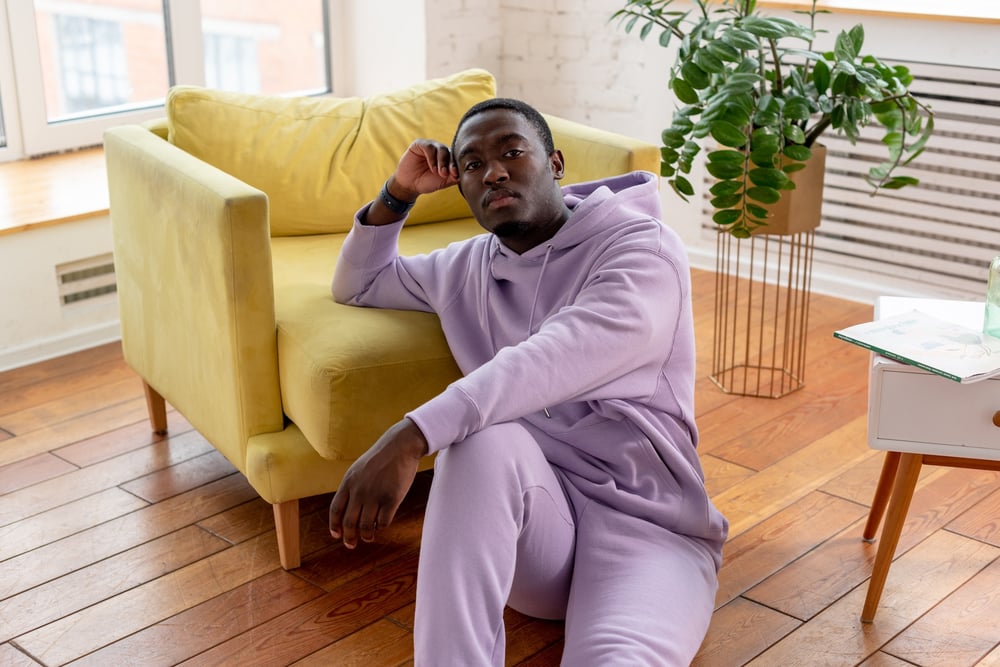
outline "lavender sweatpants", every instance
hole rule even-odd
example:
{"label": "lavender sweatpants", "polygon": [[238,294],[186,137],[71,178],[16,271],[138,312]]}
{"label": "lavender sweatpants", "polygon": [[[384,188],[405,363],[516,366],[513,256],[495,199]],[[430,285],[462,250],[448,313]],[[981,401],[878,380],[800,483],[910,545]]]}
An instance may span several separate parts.
{"label": "lavender sweatpants", "polygon": [[689,666],[706,633],[713,609],[717,583],[716,565],[709,551],[698,542],[584,498],[547,462],[534,438],[520,425],[509,423],[490,427],[439,453],[425,516],[418,572],[415,629],[415,663],[417,667],[477,667],[504,664],[505,630],[502,617],[505,604],[532,617],[566,620],[563,664],[571,667],[650,666]]}

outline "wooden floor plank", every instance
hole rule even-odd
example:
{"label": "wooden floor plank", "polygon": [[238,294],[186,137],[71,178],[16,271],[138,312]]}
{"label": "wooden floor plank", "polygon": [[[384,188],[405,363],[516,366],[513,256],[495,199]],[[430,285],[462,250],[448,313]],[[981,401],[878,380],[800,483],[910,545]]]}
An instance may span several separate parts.
{"label": "wooden floor plank", "polygon": [[144,418],[140,421],[93,436],[53,450],[55,455],[80,467],[91,465],[163,440],[169,437],[175,437],[192,430],[191,424],[174,410],[167,410],[169,436],[153,434],[149,421]]}
{"label": "wooden floor plank", "polygon": [[9,643],[0,644],[0,665],[7,667],[38,667],[38,663],[25,654],[16,647]]}
{"label": "wooden floor plank", "polygon": [[800,621],[742,598],[736,598],[716,611],[704,644],[692,663],[692,667],[730,667],[744,664],[800,625]]}
{"label": "wooden floor plank", "polygon": [[0,496],[61,475],[77,469],[77,466],[58,457],[48,452],[46,452],[0,468]]}
{"label": "wooden floor plank", "polygon": [[120,427],[135,423],[147,419],[147,410],[144,398],[138,398],[104,407],[71,420],[60,422],[5,441],[0,449],[0,466],[14,463],[57,448],[69,442],[74,442],[108,432]]}
{"label": "wooden floor plank", "polygon": [[386,620],[380,620],[294,663],[292,667],[328,667],[333,664],[342,667],[369,667],[373,665],[394,666],[407,664],[412,658],[412,635],[404,629]]}
{"label": "wooden floor plank", "polygon": [[991,652],[977,663],[976,662],[976,667],[1000,667],[1000,644],[991,651]]}
{"label": "wooden floor plank", "polygon": [[412,602],[415,596],[417,551],[409,551],[383,567],[378,578],[359,577],[332,591],[249,631],[233,638],[181,664],[190,667],[201,665],[284,665],[306,657],[334,642],[338,641],[379,620],[386,609],[401,607]]}
{"label": "wooden floor plank", "polygon": [[[859,416],[845,426],[814,442],[754,476],[713,497],[713,502],[729,518],[731,538],[737,536],[770,515],[785,508],[849,468],[874,454],[866,445],[866,419]],[[817,461],[822,461],[824,465],[817,465]]]}
{"label": "wooden floor plank", "polygon": [[201,518],[214,515],[257,495],[241,475],[233,475],[226,478],[124,516],[43,546],[23,555],[0,562],[0,600],[61,577],[184,528]]}
{"label": "wooden floor plank", "polygon": [[174,665],[308,602],[323,594],[322,590],[283,570],[277,570],[179,613],[73,662],[74,666],[92,665],[98,667],[109,665],[127,665],[141,655],[143,667],[150,667]]}
{"label": "wooden floor plank", "polygon": [[280,568],[275,534],[271,532],[241,544],[233,546],[165,575],[152,580],[18,637],[18,644],[46,663],[60,664],[72,661],[156,623]]}
{"label": "wooden floor plank", "polygon": [[[119,627],[131,625],[135,621],[119,612],[104,614],[104,624],[87,626],[87,621],[103,603],[106,611],[117,603],[107,601],[119,595],[127,596],[150,581],[181,568],[196,564],[228,547],[225,543],[194,527],[188,527],[66,575],[59,579],[28,590],[3,601],[4,614],[0,616],[0,642],[17,636],[19,644],[34,656],[61,663],[89,652],[83,649],[79,654],[69,653],[76,644],[92,650],[116,638],[115,632]],[[80,628],[89,633],[90,637],[76,637],[76,630],[66,630],[78,616],[81,620]],[[62,645],[63,652],[46,658],[47,641]],[[136,631],[144,626],[132,627]]]}
{"label": "wooden floor plank", "polygon": [[106,365],[122,363],[122,352],[120,342],[113,342],[33,364],[6,371],[0,372],[0,395],[13,395],[35,383],[50,381],[86,369],[100,368]]}
{"label": "wooden floor plank", "polygon": [[25,390],[16,393],[0,407],[0,425],[15,435],[19,435],[85,414],[110,403],[118,403],[143,395],[141,379],[122,362],[114,366],[90,369],[53,381],[33,385]]}
{"label": "wooden floor plank", "polygon": [[918,619],[936,604],[995,559],[1000,552],[995,547],[941,530],[896,560],[882,597],[882,604],[872,624],[861,623],[860,617],[867,586],[861,584],[749,663],[761,667],[772,667],[776,665],[852,665],[862,661],[877,651],[898,633]]}
{"label": "wooden floor plank", "polygon": [[508,665],[517,664],[556,642],[564,636],[564,624],[559,621],[540,621],[528,617],[508,607],[504,613],[504,620],[506,631],[506,661]]}
{"label": "wooden floor plank", "polygon": [[219,452],[214,450],[174,465],[142,476],[121,485],[121,488],[151,503],[155,503],[237,472],[236,468]]}
{"label": "wooden floor plank", "polygon": [[748,479],[755,474],[753,470],[708,454],[699,454],[703,470],[706,488],[711,497],[719,494],[735,485]]}
{"label": "wooden floor plank", "polygon": [[[810,618],[856,586],[869,575],[877,545],[865,543],[861,538],[864,523],[862,519],[746,593],[749,598],[802,620]],[[931,473],[915,492],[896,552],[897,557],[924,540],[978,500],[989,494],[997,485],[997,473],[977,470],[945,469]],[[891,580],[895,575],[895,564],[888,574]]]}
{"label": "wooden floor plank", "polygon": [[881,651],[879,651],[860,664],[859,667],[912,667],[913,663],[907,662]]}
{"label": "wooden floor plank", "polygon": [[[1000,643],[1000,627],[997,623],[997,612],[1000,608],[1000,559],[999,557],[913,624],[907,627],[884,648],[886,652],[910,662],[928,667],[955,667],[963,665],[974,665]],[[942,642],[942,631],[946,639]]]}
{"label": "wooden floor plank", "polygon": [[725,566],[719,574],[719,588],[716,598],[716,607],[720,608],[801,557],[867,513],[863,507],[817,492],[813,492],[781,511],[775,513],[757,525],[727,542],[723,552]]}
{"label": "wooden floor plank", "polygon": [[950,530],[1000,547],[1000,488],[987,497],[971,507],[947,525]]}
{"label": "wooden floor plank", "polygon": [[201,436],[194,431],[166,439],[91,466],[86,467],[0,497],[0,526],[24,519],[33,515],[128,481],[157,470],[162,470],[180,462],[212,451],[212,446]]}
{"label": "wooden floor plank", "polygon": [[36,514],[27,519],[0,527],[0,562],[37,548],[147,506],[146,502],[118,488],[110,488],[50,510]]}

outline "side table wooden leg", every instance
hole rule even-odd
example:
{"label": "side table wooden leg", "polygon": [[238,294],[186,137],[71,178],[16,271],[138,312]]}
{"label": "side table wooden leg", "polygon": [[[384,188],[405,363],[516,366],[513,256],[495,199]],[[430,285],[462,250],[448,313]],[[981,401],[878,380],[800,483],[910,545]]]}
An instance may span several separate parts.
{"label": "side table wooden leg", "polygon": [[143,385],[147,406],[148,413],[153,432],[158,435],[165,435],[167,432],[167,420],[165,399],[147,383],[143,380]]}
{"label": "side table wooden leg", "polygon": [[863,539],[868,542],[874,542],[877,531],[893,488],[900,458],[900,452],[887,451],[885,455],[883,465],[872,502],[870,511],[863,534]]}
{"label": "side table wooden leg", "polygon": [[919,475],[923,458],[920,454],[905,453],[900,456],[899,467],[889,503],[888,510],[877,552],[861,618],[862,622],[869,623],[873,621],[902,530],[910,503]]}

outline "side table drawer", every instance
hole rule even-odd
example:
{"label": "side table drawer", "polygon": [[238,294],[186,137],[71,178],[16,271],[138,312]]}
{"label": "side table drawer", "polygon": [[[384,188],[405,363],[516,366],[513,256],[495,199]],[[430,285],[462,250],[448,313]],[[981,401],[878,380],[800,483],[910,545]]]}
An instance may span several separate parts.
{"label": "side table drawer", "polygon": [[[873,373],[870,400],[869,435],[872,446],[881,449],[896,449],[895,443],[902,441],[911,445],[900,450],[922,453],[942,453],[955,456],[1000,459],[1000,427],[993,423],[994,416],[1000,409],[1000,379],[996,378],[964,385],[924,372],[897,371],[884,366]],[[985,452],[961,451],[961,448],[993,451]],[[942,447],[956,450],[944,451]]]}

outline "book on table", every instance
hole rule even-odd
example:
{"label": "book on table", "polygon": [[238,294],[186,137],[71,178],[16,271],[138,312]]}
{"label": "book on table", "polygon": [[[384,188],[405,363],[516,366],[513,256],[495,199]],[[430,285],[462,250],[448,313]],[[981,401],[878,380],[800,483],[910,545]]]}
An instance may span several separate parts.
{"label": "book on table", "polygon": [[961,383],[970,383],[1000,375],[1000,339],[968,327],[944,320],[917,309],[889,317],[845,328],[834,332],[834,337],[862,347],[894,360],[912,365]]}

